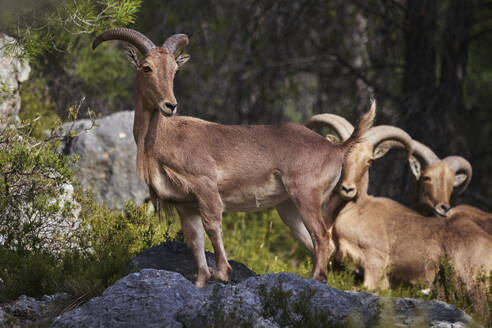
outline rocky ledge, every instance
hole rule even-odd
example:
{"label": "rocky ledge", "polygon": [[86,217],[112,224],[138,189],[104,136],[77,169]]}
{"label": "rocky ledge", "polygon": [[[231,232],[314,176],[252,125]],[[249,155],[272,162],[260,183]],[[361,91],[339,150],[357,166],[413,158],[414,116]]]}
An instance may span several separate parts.
{"label": "rocky ledge", "polygon": [[411,299],[385,299],[369,293],[343,292],[311,279],[306,279],[290,273],[268,274],[249,278],[235,285],[211,284],[202,289],[197,288],[179,273],[169,271],[152,269],[144,269],[139,272],[128,275],[109,288],[99,297],[94,298],[84,305],[61,316],[54,322],[54,327],[183,327],[191,328],[216,327],[365,327],[369,326],[402,327],[465,327],[471,323],[471,319],[464,313],[445,303],[437,301],[422,301]]}
{"label": "rocky ledge", "polygon": [[[257,275],[240,263],[230,261],[236,272],[230,284],[212,282],[202,289],[196,288],[192,282],[194,278],[194,264],[191,253],[183,243],[165,243],[144,252],[133,260],[129,269],[140,271],[129,274],[107,289],[101,296],[93,298],[83,305],[56,318],[53,323],[53,327],[184,327],[188,328],[221,327],[440,327],[467,327],[475,324],[467,314],[446,303],[438,301],[424,301],[412,299],[384,298],[373,294],[361,292],[343,292],[312,279],[306,279],[290,273]],[[208,266],[214,267],[213,254],[207,253]],[[12,315],[13,309],[4,306],[4,311]],[[2,314],[0,307],[0,327]]]}
{"label": "rocky ledge", "polygon": [[[191,251],[182,243],[166,243],[143,252],[131,262],[130,270],[141,270],[125,277],[106,290],[102,295],[91,300],[82,306],[57,318],[53,327],[184,327],[188,328],[219,327],[366,327],[370,326],[407,327],[465,327],[473,323],[471,318],[463,312],[448,304],[438,301],[423,301],[412,299],[391,299],[364,292],[343,292],[311,279],[307,279],[288,273],[257,275],[241,263],[230,261],[235,272],[231,278],[232,283],[226,285],[218,282],[213,282],[200,290],[193,285],[195,269]],[[207,252],[207,260],[210,267],[216,266],[212,254]]]}

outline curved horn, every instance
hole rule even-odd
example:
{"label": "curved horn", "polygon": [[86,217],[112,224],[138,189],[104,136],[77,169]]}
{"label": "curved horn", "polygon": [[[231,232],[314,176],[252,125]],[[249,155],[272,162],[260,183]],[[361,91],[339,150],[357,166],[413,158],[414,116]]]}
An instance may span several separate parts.
{"label": "curved horn", "polygon": [[385,125],[379,125],[381,126],[372,127],[366,134],[365,138],[375,146],[379,144],[384,141],[390,140],[398,142],[391,145],[393,146],[398,146],[399,143],[405,147],[409,154],[411,153],[412,143],[412,138],[403,130],[399,128],[393,126]]}
{"label": "curved horn", "polygon": [[424,162],[422,163],[426,166],[435,162],[436,162],[440,161],[439,157],[428,147],[421,143],[415,140],[412,140],[412,144],[413,152],[418,158],[420,160]]}
{"label": "curved horn", "polygon": [[311,129],[318,127],[327,127],[325,126],[331,127],[336,130],[339,135],[343,141],[349,138],[352,133],[354,129],[353,125],[344,118],[338,115],[334,114],[319,114],[313,116],[310,120],[305,123],[305,126]]}
{"label": "curved horn", "polygon": [[92,49],[96,49],[99,44],[105,41],[112,40],[120,40],[125,41],[133,45],[144,55],[150,50],[156,47],[152,41],[144,35],[139,32],[132,29],[124,28],[115,28],[107,30],[99,35],[93,42]]}
{"label": "curved horn", "polygon": [[189,44],[189,39],[187,35],[183,34],[175,34],[167,38],[162,47],[165,48],[171,53],[175,55],[177,50],[181,49],[185,47]]}
{"label": "curved horn", "polygon": [[465,182],[461,184],[461,185],[457,191],[456,190],[457,194],[461,194],[468,186],[470,182],[472,175],[472,167],[470,163],[464,158],[460,156],[449,156],[443,159],[455,173],[461,172],[465,173],[467,177]]}

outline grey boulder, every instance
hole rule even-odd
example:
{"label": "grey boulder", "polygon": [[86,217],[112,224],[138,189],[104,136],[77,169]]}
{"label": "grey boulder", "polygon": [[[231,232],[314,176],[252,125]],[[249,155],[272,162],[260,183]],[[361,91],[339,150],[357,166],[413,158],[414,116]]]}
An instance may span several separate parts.
{"label": "grey boulder", "polygon": [[207,287],[213,289],[208,299],[196,299],[187,303],[178,314],[178,319],[186,328],[213,327],[219,322],[221,327],[366,327],[370,326],[407,327],[464,327],[471,323],[471,318],[461,311],[445,303],[436,301],[423,301],[412,299],[387,299],[368,293],[340,291],[312,279],[306,279],[290,273],[281,273],[277,274],[266,274],[248,279],[238,285]]}
{"label": "grey boulder", "polygon": [[134,200],[139,204],[143,203],[148,194],[148,188],[145,183],[139,180],[136,174],[136,147],[133,136],[133,111],[122,111],[96,120],[96,126],[86,132],[83,132],[91,126],[91,121],[87,119],[65,124],[63,129],[79,132],[79,137],[67,137],[63,150],[65,154],[72,156],[76,154],[80,156],[76,166],[75,176],[84,188],[91,188],[95,199],[100,202],[105,202],[109,207],[122,208],[127,200]]}
{"label": "grey boulder", "polygon": [[94,298],[79,308],[63,314],[54,323],[54,327],[183,327],[191,328],[216,327],[359,327],[381,326],[412,327],[418,326],[429,327],[466,327],[472,323],[471,319],[463,312],[443,302],[406,299],[387,299],[369,293],[349,292],[342,292],[311,279],[306,279],[290,273],[268,274],[249,278],[240,283],[227,285],[220,283],[212,283],[201,289],[197,288],[180,274],[163,270],[143,269],[142,271],[128,275],[109,288],[99,297]]}
{"label": "grey boulder", "polygon": [[18,56],[21,51],[17,46],[15,39],[0,32],[0,89],[7,92],[0,92],[0,118],[9,119],[16,119],[22,105],[19,93],[19,84],[27,80],[31,69],[27,61],[19,60]]}
{"label": "grey boulder", "polygon": [[49,326],[53,320],[67,305],[71,301],[72,297],[64,292],[51,295],[44,295],[41,299],[37,299],[23,295],[13,302],[4,304],[0,307],[0,327],[34,327]]}
{"label": "grey boulder", "polygon": [[203,292],[178,273],[160,270],[145,269],[140,272],[131,274],[123,278],[107,289],[101,296],[92,299],[84,305],[61,316],[55,321],[53,327],[88,327],[122,327],[165,327],[182,328],[182,324],[176,320],[177,313],[184,305],[189,300],[203,297]]}

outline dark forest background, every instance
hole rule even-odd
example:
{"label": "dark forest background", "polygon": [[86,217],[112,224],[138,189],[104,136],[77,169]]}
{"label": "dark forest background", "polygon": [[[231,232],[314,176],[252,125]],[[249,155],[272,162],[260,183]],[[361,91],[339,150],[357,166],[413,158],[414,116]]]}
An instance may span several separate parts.
{"label": "dark forest background", "polygon": [[[191,59],[175,78],[175,93],[179,103],[179,113],[228,124],[260,124],[287,121],[304,122],[313,114],[330,112],[342,115],[352,122],[367,109],[370,97],[375,97],[379,103],[376,124],[391,124],[405,129],[411,136],[432,148],[438,156],[461,155],[471,162],[474,174],[470,186],[463,196],[457,197],[453,203],[469,203],[490,211],[492,207],[492,188],[489,178],[492,174],[492,0],[369,0],[284,0],[201,1],[197,0],[125,0],[133,14],[133,19],[118,21],[118,13],[102,12],[113,17],[109,26],[95,24],[104,16],[90,16],[87,8],[100,3],[107,7],[111,0],[44,1],[20,0],[15,2],[1,1],[3,9],[1,29],[23,42],[33,68],[30,80],[23,85],[23,112],[27,115],[35,112],[50,113],[65,119],[68,109],[84,99],[83,106],[103,115],[133,108],[134,71],[124,58],[122,42],[106,43],[96,53],[89,48],[92,40],[102,29],[113,26],[128,26],[145,34],[158,44],[174,33],[189,34]],[[372,166],[370,193],[392,197],[407,205],[413,179],[402,155],[393,153]],[[72,3],[69,17],[62,12],[63,3]],[[62,24],[44,24],[47,16]]]}

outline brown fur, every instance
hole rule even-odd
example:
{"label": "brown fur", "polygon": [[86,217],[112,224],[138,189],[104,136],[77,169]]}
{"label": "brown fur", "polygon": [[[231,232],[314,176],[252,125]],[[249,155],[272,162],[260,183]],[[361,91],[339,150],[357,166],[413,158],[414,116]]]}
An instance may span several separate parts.
{"label": "brown fur", "polygon": [[321,208],[328,200],[339,177],[345,154],[359,142],[361,137],[373,123],[375,107],[362,117],[350,139],[342,145],[334,145],[315,133],[301,125],[290,123],[271,125],[241,126],[215,124],[195,118],[175,116],[167,104],[176,104],[173,89],[173,80],[180,61],[164,48],[153,48],[138,62],[135,117],[133,130],[137,148],[137,173],[149,186],[154,198],[175,205],[180,216],[186,242],[191,248],[197,262],[198,274],[196,285],[203,286],[211,276],[204,255],[203,227],[211,240],[215,253],[217,268],[213,275],[220,280],[227,281],[231,268],[227,260],[221,237],[221,217],[224,210],[256,211],[261,209],[291,202],[302,218],[302,222],[288,223],[290,227],[303,225],[309,231],[313,256],[313,277],[319,280],[326,279],[327,262],[330,250],[330,232],[325,222],[330,220],[330,213],[322,215]]}
{"label": "brown fur", "polygon": [[417,181],[413,193],[413,206],[415,210],[424,215],[445,217],[450,207],[450,200],[453,192],[455,180],[455,173],[444,161],[440,161],[431,164],[425,167]]}
{"label": "brown fur", "polygon": [[412,158],[411,163],[412,173],[418,178],[414,194],[414,206],[417,211],[425,215],[430,215],[444,217],[447,222],[446,225],[447,229],[444,238],[444,246],[446,253],[457,272],[457,275],[467,288],[473,288],[477,275],[482,271],[487,274],[492,270],[492,214],[468,205],[461,205],[451,208],[450,201],[454,189],[459,186],[466,185],[471,177],[471,169],[464,173],[453,170],[445,159],[436,161],[422,168],[420,163],[412,163],[418,159]]}
{"label": "brown fur", "polygon": [[[482,213],[475,210],[475,219],[470,220],[470,208],[458,207],[448,220],[435,217],[425,217],[402,205],[387,198],[369,196],[367,192],[369,177],[368,170],[375,155],[384,144],[374,146],[367,141],[357,145],[353,152],[348,154],[339,187],[337,197],[333,197],[330,202],[338,202],[338,212],[333,227],[332,235],[336,250],[336,258],[349,257],[359,269],[364,272],[364,286],[369,289],[389,287],[389,281],[413,283],[421,282],[432,283],[439,267],[440,256],[446,256],[457,271],[457,277],[468,288],[472,288],[478,273],[482,270],[487,273],[492,269],[492,241],[486,230],[489,225],[479,218]],[[352,187],[356,192],[346,192]]]}
{"label": "brown fur", "polygon": [[332,233],[335,246],[337,259],[348,257],[364,275],[364,287],[371,289],[389,287],[389,281],[415,283],[421,281],[431,284],[439,266],[439,257],[443,254],[441,243],[445,223],[437,218],[426,218],[399,204],[389,199],[380,197],[374,197],[367,194],[369,175],[368,170],[379,147],[387,147],[384,142],[376,146],[367,141],[357,145],[353,152],[348,155],[340,182],[337,196],[339,204],[339,211],[334,223]]}

